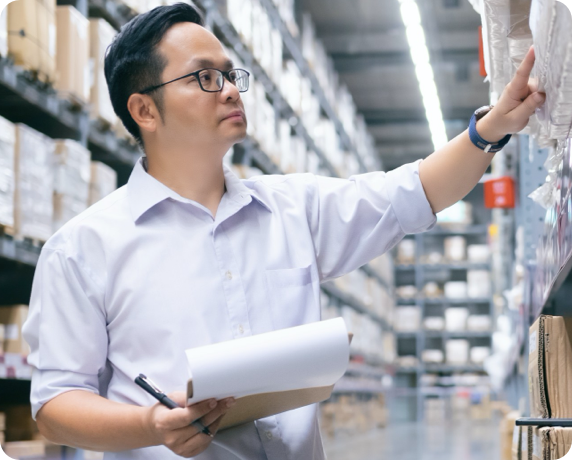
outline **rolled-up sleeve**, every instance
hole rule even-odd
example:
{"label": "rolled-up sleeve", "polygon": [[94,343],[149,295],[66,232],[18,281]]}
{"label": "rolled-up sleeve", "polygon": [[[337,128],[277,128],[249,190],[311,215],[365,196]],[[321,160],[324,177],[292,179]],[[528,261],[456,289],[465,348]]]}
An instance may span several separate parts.
{"label": "rolled-up sleeve", "polygon": [[337,277],[356,269],[395,246],[406,234],[417,233],[429,230],[436,224],[436,218],[428,201],[419,177],[419,165],[420,161],[404,165],[390,172],[375,172],[352,176],[347,180],[315,176],[315,182],[309,202],[310,210],[310,224],[317,258],[322,280]]}
{"label": "rolled-up sleeve", "polygon": [[82,390],[99,393],[98,375],[105,369],[108,342],[105,315],[103,307],[103,284],[87,269],[62,249],[49,249],[43,248],[38,262],[34,278],[28,318],[23,327],[23,335],[31,350],[28,361],[33,368],[31,392],[32,415],[34,419],[42,406],[47,402],[62,393],[73,390]]}

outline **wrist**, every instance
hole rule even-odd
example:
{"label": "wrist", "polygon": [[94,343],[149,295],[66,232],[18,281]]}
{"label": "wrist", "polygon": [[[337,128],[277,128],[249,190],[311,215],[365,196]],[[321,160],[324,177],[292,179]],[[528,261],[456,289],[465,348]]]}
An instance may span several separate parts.
{"label": "wrist", "polygon": [[487,141],[491,143],[496,143],[503,139],[509,133],[502,131],[498,129],[499,123],[495,121],[493,111],[491,111],[482,118],[476,122],[476,127],[477,131],[480,136]]}
{"label": "wrist", "polygon": [[140,416],[140,423],[142,431],[149,442],[149,446],[153,446],[162,445],[163,443],[155,428],[154,417],[154,413],[155,405],[151,406],[143,407]]}

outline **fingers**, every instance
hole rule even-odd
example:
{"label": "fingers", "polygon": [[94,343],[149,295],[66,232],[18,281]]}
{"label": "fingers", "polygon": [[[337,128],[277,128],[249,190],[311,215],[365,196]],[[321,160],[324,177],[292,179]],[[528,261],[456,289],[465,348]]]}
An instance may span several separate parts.
{"label": "fingers", "polygon": [[522,104],[515,108],[509,115],[515,122],[519,122],[523,126],[515,127],[516,132],[520,131],[527,124],[530,117],[535,111],[539,107],[544,103],[546,97],[544,93],[536,92],[531,94],[524,100]]}
{"label": "fingers", "polygon": [[184,408],[178,408],[170,410],[163,421],[163,429],[168,430],[176,430],[182,428],[188,427],[192,422],[201,418],[217,407],[217,402],[213,398]]}
{"label": "fingers", "polygon": [[201,418],[200,421],[204,426],[209,427],[216,421],[224,415],[231,407],[235,405],[235,401],[234,398],[229,398],[224,400],[220,400],[216,408]]}
{"label": "fingers", "polygon": [[529,81],[530,74],[533,68],[535,60],[534,48],[532,46],[528,52],[518,69],[511,83],[514,90],[519,91],[527,90]]}
{"label": "fingers", "polygon": [[[171,433],[170,442],[166,443],[167,447],[180,456],[187,458],[197,455],[206,449],[212,441],[213,438],[202,433],[195,425],[185,427],[175,430]],[[215,409],[211,411],[199,420],[204,427],[205,425],[213,436],[217,432],[224,415],[235,402],[233,398],[229,398],[224,400],[219,401]]]}

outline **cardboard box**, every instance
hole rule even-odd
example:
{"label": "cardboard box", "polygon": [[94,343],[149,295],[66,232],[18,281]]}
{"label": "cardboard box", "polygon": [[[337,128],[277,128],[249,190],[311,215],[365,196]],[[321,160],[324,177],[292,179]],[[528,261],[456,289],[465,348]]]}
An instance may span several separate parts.
{"label": "cardboard box", "polygon": [[91,153],[76,141],[68,140],[56,140],[55,145],[55,164],[54,203],[54,232],[72,218],[79,214],[87,208],[90,190],[91,168]]}
{"label": "cardboard box", "polygon": [[3,8],[3,9],[0,13],[0,56],[6,57],[8,53],[8,36],[7,32],[8,28],[7,17],[7,8]]}
{"label": "cardboard box", "polygon": [[52,235],[54,174],[53,161],[53,153],[54,145],[53,140],[33,129],[23,124],[16,124],[15,165],[15,233],[19,236],[45,241]]}
{"label": "cardboard box", "polygon": [[5,453],[8,457],[16,459],[27,458],[43,458],[46,454],[44,441],[37,440],[34,441],[6,442],[2,447]]}
{"label": "cardboard box", "polygon": [[56,60],[57,39],[56,30],[56,0],[20,0],[7,5],[8,15],[8,30],[18,31],[23,30],[26,34],[8,34],[8,52],[14,59],[15,64],[36,72],[41,80],[53,83],[57,81]]}
{"label": "cardboard box", "polygon": [[467,364],[469,357],[469,344],[468,340],[458,339],[453,340],[446,340],[446,353],[447,363],[453,365],[462,365]]}
{"label": "cardboard box", "polygon": [[90,99],[89,36],[89,20],[75,8],[69,5],[57,6],[56,13],[57,35],[57,57],[56,62],[58,74],[56,89],[62,93],[83,104],[88,103]]}
{"label": "cardboard box", "polygon": [[[521,415],[515,411],[506,415],[503,419],[500,426],[501,442],[501,460],[512,460],[515,434],[516,432],[516,438],[519,439],[519,431],[515,425],[516,421]],[[516,445],[517,451],[518,453],[518,445]]]}
{"label": "cardboard box", "polygon": [[14,124],[0,116],[0,225],[14,227],[14,196],[15,188],[14,167],[15,145],[15,128]]}
{"label": "cardboard box", "polygon": [[91,168],[89,196],[88,202],[90,206],[117,189],[117,174],[115,170],[103,163],[95,161],[91,161]]}
{"label": "cardboard box", "polygon": [[486,298],[490,296],[491,292],[491,287],[490,272],[486,270],[469,270],[467,273],[467,283],[468,287],[467,289],[469,298]]}
{"label": "cardboard box", "polygon": [[90,19],[90,36],[89,40],[90,46],[90,59],[89,63],[90,69],[91,94],[90,98],[91,104],[91,118],[102,120],[108,127],[113,126],[117,118],[112,106],[106,81],[104,71],[104,61],[106,48],[111,44],[116,34],[115,29],[103,19]]}
{"label": "cardboard box", "polygon": [[466,238],[459,236],[455,236],[451,237],[444,238],[444,254],[446,259],[451,262],[460,262],[466,260]]}
{"label": "cardboard box", "polygon": [[445,314],[446,330],[450,332],[462,331],[466,331],[467,320],[469,316],[469,310],[466,308],[462,308],[448,308],[445,310]]}
{"label": "cardboard box", "polygon": [[0,323],[5,325],[5,330],[4,351],[7,353],[17,353],[25,355],[29,355],[29,347],[22,336],[22,327],[28,315],[28,305],[15,305],[13,306],[0,306]]}
{"label": "cardboard box", "polygon": [[416,306],[402,306],[395,309],[395,315],[394,326],[397,331],[406,332],[411,332],[419,330],[421,325],[421,308]]}
{"label": "cardboard box", "polygon": [[463,281],[449,281],[444,284],[444,294],[446,298],[457,299],[462,299],[467,297],[467,283]]}
{"label": "cardboard box", "polygon": [[567,318],[541,315],[530,329],[529,360],[529,382],[531,409],[531,416],[543,418],[572,418],[572,387],[569,383],[572,379],[572,318]]}
{"label": "cardboard box", "polygon": [[6,423],[5,436],[7,442],[22,441],[32,440],[39,432],[36,422],[32,418],[30,405],[14,405],[10,404],[2,407],[2,411],[6,414]]}
{"label": "cardboard box", "polygon": [[533,443],[533,451],[532,460],[554,460],[566,458],[572,447],[572,428],[556,427],[546,427],[535,430],[534,434],[535,438]]}

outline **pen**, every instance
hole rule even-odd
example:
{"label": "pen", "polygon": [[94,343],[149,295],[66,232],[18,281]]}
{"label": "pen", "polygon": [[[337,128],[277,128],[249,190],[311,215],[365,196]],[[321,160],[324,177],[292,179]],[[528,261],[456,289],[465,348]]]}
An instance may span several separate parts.
{"label": "pen", "polygon": [[[161,390],[147,377],[143,374],[139,374],[139,376],[135,378],[135,383],[138,385],[155,398],[161,403],[170,409],[181,408],[176,402],[171,399]],[[213,438],[214,438],[213,434],[209,431],[208,427],[205,426],[198,420],[195,421],[190,424],[196,427],[200,432]]]}

